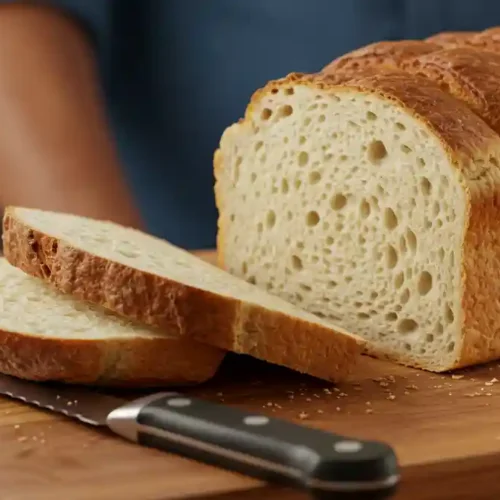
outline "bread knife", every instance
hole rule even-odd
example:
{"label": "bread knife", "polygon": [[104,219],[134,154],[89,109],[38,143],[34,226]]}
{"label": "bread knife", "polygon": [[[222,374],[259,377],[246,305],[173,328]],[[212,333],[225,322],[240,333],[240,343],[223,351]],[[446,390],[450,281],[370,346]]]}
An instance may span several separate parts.
{"label": "bread knife", "polygon": [[27,381],[0,374],[0,394],[77,419],[85,424],[107,428],[121,437],[138,444],[179,455],[266,481],[303,489],[314,499],[385,499],[395,494],[400,477],[397,458],[392,448],[383,442],[361,440],[330,433],[259,414],[173,392],[154,393],[128,402],[124,399],[79,387]]}

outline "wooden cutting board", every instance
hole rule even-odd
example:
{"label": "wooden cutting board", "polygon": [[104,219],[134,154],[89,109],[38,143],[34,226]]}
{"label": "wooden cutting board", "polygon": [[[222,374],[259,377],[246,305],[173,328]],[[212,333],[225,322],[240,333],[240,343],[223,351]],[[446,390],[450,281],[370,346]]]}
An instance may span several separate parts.
{"label": "wooden cutting board", "polygon": [[[349,381],[337,387],[245,357],[228,356],[217,377],[205,386],[186,391],[205,398],[355,437],[385,440],[395,447],[403,469],[403,482],[396,500],[491,499],[500,497],[498,470],[500,463],[500,381],[500,364],[496,363],[450,376],[435,375],[365,358]],[[75,500],[97,500],[232,499],[299,499],[305,496],[171,455],[135,446],[110,435],[43,411],[2,398],[0,402],[0,500],[41,500],[59,497]]]}

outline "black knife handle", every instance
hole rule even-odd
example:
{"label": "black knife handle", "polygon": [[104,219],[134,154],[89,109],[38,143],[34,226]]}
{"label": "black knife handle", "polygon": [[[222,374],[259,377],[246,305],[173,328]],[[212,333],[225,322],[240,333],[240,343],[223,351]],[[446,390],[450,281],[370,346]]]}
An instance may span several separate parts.
{"label": "black knife handle", "polygon": [[385,443],[353,439],[257,414],[249,413],[227,406],[213,403],[177,393],[160,393],[136,400],[111,412],[108,418],[108,425],[115,432],[142,445],[176,453],[193,459],[264,480],[303,488],[309,491],[314,498],[337,499],[383,499],[394,495],[399,478],[399,469],[394,451]]}

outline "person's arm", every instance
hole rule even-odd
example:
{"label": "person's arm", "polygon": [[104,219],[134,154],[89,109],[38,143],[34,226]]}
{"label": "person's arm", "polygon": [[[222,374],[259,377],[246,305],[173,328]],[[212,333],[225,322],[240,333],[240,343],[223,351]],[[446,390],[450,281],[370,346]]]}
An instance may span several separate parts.
{"label": "person's arm", "polygon": [[123,224],[141,227],[141,221],[121,173],[116,151],[105,116],[91,44],[77,23],[49,7],[3,4],[0,8],[0,206],[12,204],[61,211],[115,221]]}

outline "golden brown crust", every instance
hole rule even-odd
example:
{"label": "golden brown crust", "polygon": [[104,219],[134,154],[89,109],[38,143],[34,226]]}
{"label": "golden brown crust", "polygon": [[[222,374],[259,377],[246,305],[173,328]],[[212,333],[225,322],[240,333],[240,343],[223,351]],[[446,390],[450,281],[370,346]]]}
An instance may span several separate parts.
{"label": "golden brown crust", "polygon": [[466,40],[466,44],[485,50],[497,52],[500,52],[500,27],[493,27],[476,34],[470,38]]}
{"label": "golden brown crust", "polygon": [[223,355],[220,350],[209,348],[184,339],[162,338],[144,338],[100,340],[66,339],[47,336],[42,337],[19,332],[0,331],[0,373],[37,381],[55,381],[76,384],[117,387],[160,387],[190,385],[206,381],[214,375],[222,361]]}
{"label": "golden brown crust", "polygon": [[348,53],[336,59],[323,68],[322,73],[329,74],[334,74],[340,72],[355,72],[370,67],[393,67],[397,68],[403,60],[432,52],[441,49],[439,45],[424,41],[416,40],[403,40],[399,41],[384,41],[373,43]]}
{"label": "golden brown crust", "polygon": [[439,84],[441,88],[466,104],[498,133],[500,134],[500,95],[498,91],[500,87],[500,53],[484,51],[470,47],[443,50],[402,62],[402,68],[410,73],[424,76]]}
{"label": "golden brown crust", "polygon": [[470,39],[478,33],[474,31],[449,31],[435,34],[425,39],[426,42],[428,42],[439,45],[444,48],[451,48],[464,45]]}
{"label": "golden brown crust", "polygon": [[[3,240],[5,256],[10,263],[31,275],[44,279],[57,289],[78,298],[104,307],[120,315],[182,337],[236,352],[247,354],[321,378],[334,381],[341,380],[350,373],[362,349],[362,340],[349,335],[337,334],[328,328],[226,297],[221,296],[101,258],[73,247],[64,242],[30,227],[16,217],[15,208],[8,207],[5,212]],[[330,354],[331,358],[325,358],[325,352]],[[311,345],[322,348],[311,349]]]}

